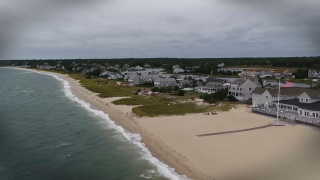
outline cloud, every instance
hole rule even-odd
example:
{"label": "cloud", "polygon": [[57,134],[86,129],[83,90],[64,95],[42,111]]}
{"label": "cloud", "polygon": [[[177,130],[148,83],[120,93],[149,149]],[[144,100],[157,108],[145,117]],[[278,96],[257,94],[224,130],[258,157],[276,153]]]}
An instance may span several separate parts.
{"label": "cloud", "polygon": [[315,23],[318,14],[316,1],[310,0],[311,5],[305,5],[298,2],[281,1],[223,0],[164,0],[160,1],[154,0],[114,0],[104,1],[100,0],[88,1],[83,0],[79,1],[52,1],[28,0],[28,3],[21,4],[16,0],[6,0],[7,4],[0,4],[0,19],[6,26],[0,30],[0,50],[6,49],[0,58],[95,58],[140,57],[222,57],[255,56],[294,56],[315,55],[319,52],[316,47],[319,23]]}
{"label": "cloud", "polygon": [[222,2],[224,2],[231,6],[237,6],[245,10],[249,10],[258,12],[264,14],[276,24],[280,24],[285,27],[288,32],[292,31],[297,33],[297,35],[306,41],[310,42],[314,46],[316,53],[320,54],[320,1],[316,0],[308,0],[304,1],[292,0],[226,0]]}

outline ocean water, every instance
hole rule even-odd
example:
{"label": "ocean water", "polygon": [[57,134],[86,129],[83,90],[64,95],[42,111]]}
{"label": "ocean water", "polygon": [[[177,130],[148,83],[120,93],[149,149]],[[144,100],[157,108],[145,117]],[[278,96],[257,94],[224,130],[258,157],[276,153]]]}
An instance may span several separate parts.
{"label": "ocean water", "polygon": [[90,107],[90,105],[72,94],[68,83],[56,77],[35,72],[17,69],[0,68],[0,180],[129,180],[152,179],[158,180],[173,179],[179,180],[188,179],[175,173],[173,169],[158,161],[140,142],[140,136],[126,131],[113,123],[106,114]]}

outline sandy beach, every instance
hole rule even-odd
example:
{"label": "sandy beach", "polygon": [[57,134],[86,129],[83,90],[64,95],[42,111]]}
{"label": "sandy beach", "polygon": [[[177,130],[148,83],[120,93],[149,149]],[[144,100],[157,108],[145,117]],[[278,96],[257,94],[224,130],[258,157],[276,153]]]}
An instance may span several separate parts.
{"label": "sandy beach", "polygon": [[[70,83],[73,93],[90,104],[94,107],[107,113],[114,122],[131,132],[140,134],[143,142],[153,155],[163,162],[176,169],[177,174],[185,175],[192,179],[201,180],[258,180],[316,180],[320,178],[320,158],[319,154],[320,146],[320,133],[318,129],[302,125],[287,125],[283,127],[264,127],[275,120],[272,118],[251,113],[250,109],[242,104],[235,110],[214,115],[193,114],[193,115],[166,117],[144,118],[137,118],[131,112],[132,106],[114,105],[110,102],[120,98],[99,98],[96,94],[84,88],[75,80],[66,75],[54,73],[56,75]],[[196,135],[233,131],[254,128],[263,126],[264,128],[241,132],[237,132],[225,134],[217,134],[200,137]]]}

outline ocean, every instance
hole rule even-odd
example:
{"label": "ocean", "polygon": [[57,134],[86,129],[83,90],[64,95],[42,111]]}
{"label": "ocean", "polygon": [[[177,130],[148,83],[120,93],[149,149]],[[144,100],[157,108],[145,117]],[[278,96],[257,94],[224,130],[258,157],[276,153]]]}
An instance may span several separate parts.
{"label": "ocean", "polygon": [[140,136],[126,131],[121,127],[114,124],[107,114],[94,109],[87,103],[73,95],[67,82],[51,75],[45,75],[41,73],[18,69],[0,68],[0,180],[131,180],[150,179],[161,180],[172,179],[176,180],[189,179],[175,173],[174,170],[153,157],[140,141]]}

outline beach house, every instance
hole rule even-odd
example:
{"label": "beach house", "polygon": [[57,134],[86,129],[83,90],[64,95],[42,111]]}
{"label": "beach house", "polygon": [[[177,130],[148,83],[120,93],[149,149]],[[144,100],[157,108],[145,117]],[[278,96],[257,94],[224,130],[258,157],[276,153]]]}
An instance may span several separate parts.
{"label": "beach house", "polygon": [[177,86],[179,85],[174,78],[161,78],[154,81],[154,86],[157,87],[173,86]]}
{"label": "beach house", "polygon": [[195,91],[202,93],[209,93],[207,94],[215,93],[215,92],[227,89],[227,87],[225,86],[223,86],[223,84],[219,82],[209,82],[208,84],[207,82],[205,86],[200,86],[195,88]]}
{"label": "beach house", "polygon": [[320,72],[319,74],[318,70],[313,69],[309,69],[308,74],[308,78],[320,78]]}
{"label": "beach house", "polygon": [[258,87],[262,87],[261,83],[256,78],[250,77],[252,78],[240,78],[231,83],[228,89],[228,94],[233,96],[240,101],[244,101],[249,100],[252,96],[252,92]]}
{"label": "beach house", "polygon": [[[288,119],[295,121],[307,123],[315,125],[320,125],[320,91],[318,90],[309,89],[296,87],[289,88],[281,88],[280,92],[279,101],[279,116]],[[252,99],[254,112],[261,112],[266,114],[275,116],[277,114],[278,100],[278,89],[274,89],[256,88],[253,93]]]}

